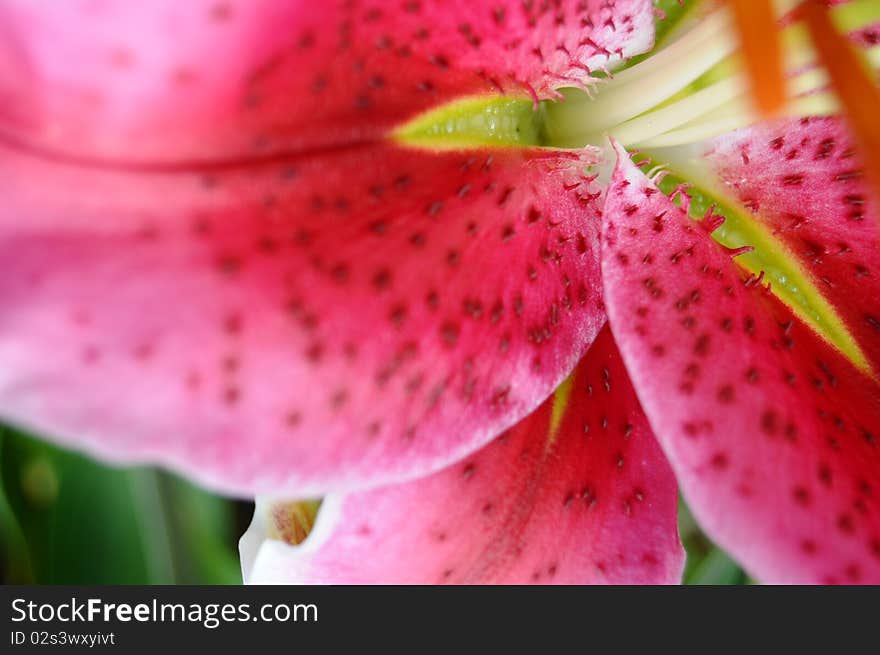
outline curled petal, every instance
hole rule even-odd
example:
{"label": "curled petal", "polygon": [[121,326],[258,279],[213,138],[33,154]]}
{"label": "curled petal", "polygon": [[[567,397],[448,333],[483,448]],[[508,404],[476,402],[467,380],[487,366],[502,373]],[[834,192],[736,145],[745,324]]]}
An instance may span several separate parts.
{"label": "curled petal", "polygon": [[880,582],[880,389],[876,381],[810,329],[753,277],[745,279],[729,254],[706,233],[718,226],[716,216],[698,225],[645,178],[622,150],[606,201],[602,248],[602,268],[609,320],[645,412],[676,473],[684,495],[704,529],[760,580],[779,583]]}
{"label": "curled petal", "polygon": [[732,194],[802,262],[818,287],[840,315],[872,366],[875,373],[880,374],[880,311],[877,300],[880,295],[880,210],[866,179],[863,161],[858,155],[851,137],[839,119],[806,119],[798,121],[786,121],[733,132],[715,141],[706,157],[708,162]]}

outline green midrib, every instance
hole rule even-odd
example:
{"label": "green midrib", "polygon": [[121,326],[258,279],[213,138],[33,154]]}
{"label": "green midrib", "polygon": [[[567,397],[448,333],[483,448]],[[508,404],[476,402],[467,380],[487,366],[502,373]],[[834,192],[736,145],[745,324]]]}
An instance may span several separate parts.
{"label": "green midrib", "polygon": [[420,115],[395,130],[392,134],[393,139],[405,145],[435,150],[452,149],[464,149],[489,146],[502,147],[526,147],[543,145],[544,104],[539,105],[536,112],[533,102],[527,99],[496,96],[480,96],[454,101]]}
{"label": "green midrib", "polygon": [[799,259],[743,206],[718,188],[707,190],[712,184],[705,173],[695,170],[687,171],[664,165],[665,169],[671,172],[658,185],[662,192],[668,195],[686,180],[690,183],[687,192],[690,197],[690,217],[701,219],[714,207],[714,212],[725,217],[725,222],[711,235],[717,242],[731,249],[751,246],[753,250],[736,256],[736,263],[754,276],[764,273],[763,281],[770,284],[771,292],[789,307],[806,323],[847,357],[859,369],[870,374],[871,369],[867,359],[836,310],[819,289]]}
{"label": "green midrib", "polygon": [[[821,292],[800,261],[768,230],[759,223],[747,210],[715,188],[703,170],[695,167],[687,170],[678,170],[679,175],[670,175],[661,182],[661,190],[668,194],[685,178],[693,184],[688,191],[691,198],[691,216],[702,217],[711,206],[716,205],[716,211],[726,217],[725,224],[711,235],[720,243],[730,248],[752,246],[754,250],[736,257],[738,264],[755,275],[764,272],[764,279],[771,284],[772,292],[818,333],[852,361],[856,367],[871,374],[870,364],[833,306]],[[531,99],[484,96],[459,100],[422,114],[394,131],[391,137],[402,145],[419,149],[442,150],[494,147],[555,147],[547,139],[544,126],[548,115],[541,104],[536,111]],[[653,158],[655,163],[664,163],[661,156]]]}

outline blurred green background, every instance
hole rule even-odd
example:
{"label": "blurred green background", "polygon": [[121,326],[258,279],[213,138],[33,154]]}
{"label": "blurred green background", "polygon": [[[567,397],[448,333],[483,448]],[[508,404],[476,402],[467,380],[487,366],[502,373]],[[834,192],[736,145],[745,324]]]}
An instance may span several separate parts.
{"label": "blurred green background", "polygon": [[250,520],[254,505],[221,498],[195,487],[173,475],[150,467],[112,468],[0,426],[0,571],[3,583],[86,584],[241,584],[236,542]]}
{"label": "blurred green background", "polygon": [[[0,576],[4,584],[25,583],[58,584],[239,584],[241,579],[236,542],[250,520],[253,504],[219,497],[198,488],[169,473],[148,467],[112,468],[0,426]],[[684,582],[691,584],[741,584],[749,581],[741,569],[701,533],[683,505],[680,514],[680,531],[689,555]]]}

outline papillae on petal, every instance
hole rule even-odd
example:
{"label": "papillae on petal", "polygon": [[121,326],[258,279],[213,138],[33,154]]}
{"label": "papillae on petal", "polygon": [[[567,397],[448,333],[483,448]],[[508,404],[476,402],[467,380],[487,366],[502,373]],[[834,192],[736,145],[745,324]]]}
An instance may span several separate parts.
{"label": "papillae on petal", "polygon": [[[699,225],[658,190],[622,152],[606,200],[602,250],[602,267],[609,320],[643,408],[676,474],[684,496],[704,529],[761,581],[781,583],[880,582],[880,388],[876,379],[853,363],[803,323],[753,276],[745,277],[729,254],[707,234],[719,224],[713,217]],[[816,221],[832,221],[820,217],[826,208],[836,210],[845,203],[839,201],[815,206]],[[788,148],[803,147],[812,153],[821,144],[795,145]],[[876,271],[876,255],[864,263]]]}
{"label": "papillae on petal", "polygon": [[64,0],[52,3],[5,0],[0,8],[0,137],[29,147],[106,160],[177,162],[260,157],[280,152],[374,140],[415,115],[461,96],[502,93],[546,99],[557,87],[583,84],[590,72],[651,48],[654,39],[652,5],[648,0],[596,0],[544,3],[411,0],[366,2],[287,0],[157,0],[140,3],[123,0]]}
{"label": "papillae on petal", "polygon": [[714,141],[704,158],[729,191],[803,263],[818,287],[839,313],[876,373],[880,375],[880,249],[880,210],[864,175],[864,165],[854,146],[853,139],[839,119],[805,119],[796,121],[784,121],[733,132]]}

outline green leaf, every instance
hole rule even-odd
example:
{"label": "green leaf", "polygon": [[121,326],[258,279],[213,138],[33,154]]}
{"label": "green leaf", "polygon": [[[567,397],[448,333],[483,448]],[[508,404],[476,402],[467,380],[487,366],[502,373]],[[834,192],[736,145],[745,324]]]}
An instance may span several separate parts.
{"label": "green leaf", "polygon": [[235,542],[232,502],[213,496],[167,474],[148,468],[113,468],[12,431],[3,429],[0,456],[0,511],[4,582],[31,582],[55,584],[156,584],[189,583],[212,584],[241,582]]}
{"label": "green leaf", "polygon": [[683,582],[690,585],[726,585],[743,584],[747,582],[746,575],[736,562],[729,557],[725,552],[713,544],[701,530],[683,500],[679,502],[679,532],[687,553],[687,558]]}

